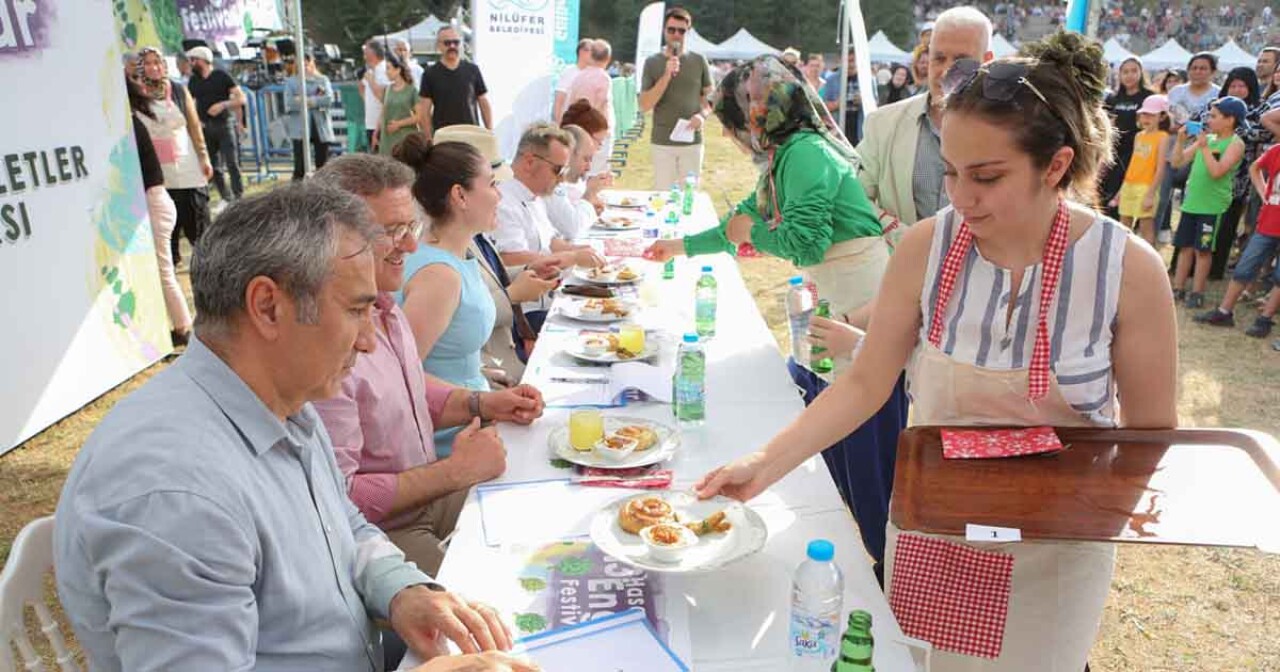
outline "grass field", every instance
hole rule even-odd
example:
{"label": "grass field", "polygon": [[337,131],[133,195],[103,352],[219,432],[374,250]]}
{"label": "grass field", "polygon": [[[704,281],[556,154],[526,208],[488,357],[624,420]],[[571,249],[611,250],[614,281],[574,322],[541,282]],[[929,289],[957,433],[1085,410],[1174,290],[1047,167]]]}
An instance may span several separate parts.
{"label": "grass field", "polygon": [[[1121,546],[1100,636],[1090,661],[1094,672],[1280,671],[1280,557],[1244,550]],[[1182,426],[1247,427],[1280,435],[1280,353],[1271,352],[1267,343],[1243,336],[1242,330],[1219,330],[1192,324],[1187,313],[1179,308],[1180,346],[1179,416]],[[113,404],[167,364],[161,362],[8,453],[0,461],[0,559],[6,558],[14,535],[30,519],[53,512],[64,477],[80,445]],[[755,168],[722,137],[714,125],[709,131],[702,185],[721,208],[748,193],[755,181]],[[789,263],[770,258],[742,259],[742,273],[780,344],[786,337],[780,297],[793,270]],[[647,189],[652,185],[646,145],[642,142],[632,147],[630,161],[618,183],[620,187]],[[1241,512],[1256,517],[1260,525],[1275,525],[1276,512]],[[1252,308],[1237,311],[1237,320],[1247,325],[1254,316]],[[1215,301],[1222,288],[1214,285],[1208,298]]]}

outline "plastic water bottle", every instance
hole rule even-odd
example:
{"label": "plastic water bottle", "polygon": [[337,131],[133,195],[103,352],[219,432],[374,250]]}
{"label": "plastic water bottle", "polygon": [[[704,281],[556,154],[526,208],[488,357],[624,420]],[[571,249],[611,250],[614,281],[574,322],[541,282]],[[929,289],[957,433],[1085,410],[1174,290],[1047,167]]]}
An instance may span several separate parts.
{"label": "plastic water bottle", "polygon": [[697,334],[704,339],[715,335],[715,328],[717,305],[717,284],[711,266],[703,266],[701,276],[696,284],[695,293],[695,322]]}
{"label": "plastic water bottle", "polygon": [[788,317],[791,342],[791,354],[797,363],[803,366],[807,366],[810,358],[810,350],[807,337],[811,317],[814,311],[813,293],[804,285],[803,277],[795,276],[789,279],[789,285],[785,301],[786,312]]}
{"label": "plastic water bottle", "polygon": [[790,629],[790,641],[792,653],[792,669],[796,672],[828,672],[839,650],[844,587],[842,572],[833,561],[834,547],[830,541],[818,539],[810,542],[807,548],[807,559],[798,566],[793,577]]}
{"label": "plastic water bottle", "polygon": [[668,193],[667,200],[668,204],[674,206],[680,204],[681,200],[681,186],[679,181],[672,183]]}
{"label": "plastic water bottle", "polygon": [[659,222],[656,211],[650,208],[646,210],[645,218],[642,231],[642,234],[645,239],[657,239],[659,234]]}
{"label": "plastic water bottle", "polygon": [[696,176],[691,170],[685,177],[682,206],[682,213],[686,216],[692,214],[694,199],[694,194],[696,187]]}
{"label": "plastic water bottle", "polygon": [[691,427],[701,425],[705,419],[705,370],[706,366],[705,353],[697,335],[692,333],[688,333],[683,336],[683,341],[679,347],[674,388],[674,403],[677,422],[683,427]]}
{"label": "plastic water bottle", "polygon": [[[812,345],[810,351],[810,368],[817,373],[830,373],[834,367],[834,361],[824,346]],[[815,312],[816,316],[829,319],[831,315],[828,301],[824,299],[819,299]]]}

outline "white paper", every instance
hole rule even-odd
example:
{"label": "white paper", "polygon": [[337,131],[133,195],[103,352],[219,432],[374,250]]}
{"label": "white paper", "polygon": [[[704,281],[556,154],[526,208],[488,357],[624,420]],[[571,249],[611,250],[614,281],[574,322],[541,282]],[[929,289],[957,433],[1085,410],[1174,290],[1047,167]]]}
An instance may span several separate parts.
{"label": "white paper", "polygon": [[656,637],[646,621],[643,610],[633,610],[608,617],[589,621],[585,624],[538,635],[520,641],[514,652],[527,656],[546,670],[572,670],[576,672],[686,672],[689,668]]}
{"label": "white paper", "polygon": [[692,125],[690,120],[681,118],[677,121],[669,137],[671,142],[690,143],[694,142],[696,132]]}
{"label": "white paper", "polygon": [[986,542],[990,543],[1011,542],[1021,542],[1021,534],[1019,529],[971,524],[966,524],[966,540],[973,542]]}
{"label": "white paper", "polygon": [[514,543],[542,543],[566,539],[585,538],[589,536],[591,523],[596,513],[633,490],[573,485],[567,478],[554,480],[480,485],[476,487],[485,542],[489,546],[501,546]]}

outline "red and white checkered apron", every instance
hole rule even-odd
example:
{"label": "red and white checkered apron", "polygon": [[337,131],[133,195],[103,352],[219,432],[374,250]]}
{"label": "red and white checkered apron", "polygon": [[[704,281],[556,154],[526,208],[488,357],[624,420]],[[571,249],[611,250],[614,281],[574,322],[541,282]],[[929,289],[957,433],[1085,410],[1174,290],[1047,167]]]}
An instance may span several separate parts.
{"label": "red and white checkered apron", "polygon": [[[890,604],[905,634],[931,642],[937,650],[993,659],[1000,657],[1012,589],[1013,555],[996,551],[988,551],[940,538],[903,532],[897,537],[891,571]],[[1041,296],[1034,348],[1029,373],[1029,398],[1036,401],[1048,395],[1051,386],[1050,353],[1047,318],[1055,296],[1068,241],[1069,213],[1065,202],[1060,202],[1044,251]],[[929,342],[940,349],[946,310],[965,260],[974,242],[970,227],[964,222],[947,251],[938,278],[939,290],[928,334]]]}
{"label": "red and white checkered apron", "polygon": [[[1050,386],[1050,346],[1047,323],[1047,317],[1055,297],[1068,241],[1070,213],[1064,200],[1059,202],[1058,209],[1044,250],[1039,311],[1035,340],[1029,371],[1028,397],[1033,401],[1041,399],[1048,393]],[[972,233],[966,221],[961,223],[958,233],[948,249],[938,276],[939,290],[927,338],[935,348],[940,348],[946,310],[955,287],[956,281],[974,242]]]}

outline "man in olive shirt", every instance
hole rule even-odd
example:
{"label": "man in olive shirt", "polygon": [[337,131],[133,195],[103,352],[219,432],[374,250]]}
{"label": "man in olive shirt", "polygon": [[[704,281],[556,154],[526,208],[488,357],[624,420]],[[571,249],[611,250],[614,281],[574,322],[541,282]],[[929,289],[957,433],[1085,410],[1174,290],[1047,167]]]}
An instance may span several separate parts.
{"label": "man in olive shirt", "polygon": [[[688,11],[678,6],[666,11],[664,22],[665,50],[651,56],[644,62],[639,106],[644,111],[653,111],[653,127],[651,140],[655,190],[666,190],[689,174],[700,175],[703,156],[701,129],[709,113],[706,100],[713,88],[710,66],[703,55],[683,50],[684,40],[692,24],[692,18]],[[692,141],[678,141],[670,138],[680,120],[685,120],[694,131]]]}

